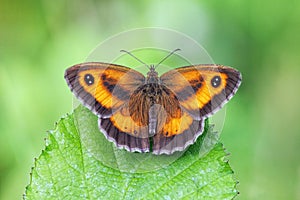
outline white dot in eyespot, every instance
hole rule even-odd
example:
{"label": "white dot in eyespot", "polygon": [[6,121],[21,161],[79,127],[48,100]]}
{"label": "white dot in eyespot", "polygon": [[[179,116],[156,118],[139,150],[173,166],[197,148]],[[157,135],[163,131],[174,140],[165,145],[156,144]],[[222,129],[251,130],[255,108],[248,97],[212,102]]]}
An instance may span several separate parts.
{"label": "white dot in eyespot", "polygon": [[88,74],[87,73],[84,77],[84,81],[85,81],[87,85],[91,85],[94,84],[94,77],[92,75]]}
{"label": "white dot in eyespot", "polygon": [[221,84],[221,80],[219,76],[214,76],[211,80],[211,85],[216,88],[220,86]]}

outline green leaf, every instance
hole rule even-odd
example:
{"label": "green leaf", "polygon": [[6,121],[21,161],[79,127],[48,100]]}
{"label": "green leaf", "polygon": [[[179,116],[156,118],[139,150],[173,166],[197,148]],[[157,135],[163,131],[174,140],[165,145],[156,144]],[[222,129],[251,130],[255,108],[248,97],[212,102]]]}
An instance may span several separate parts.
{"label": "green leaf", "polygon": [[32,170],[30,183],[26,188],[24,199],[232,199],[237,195],[236,182],[233,178],[233,172],[226,160],[226,154],[222,144],[217,142],[216,133],[206,124],[205,133],[184,153],[179,152],[171,156],[156,156],[151,154],[131,153],[124,150],[116,149],[112,143],[106,140],[97,128],[97,117],[82,106],[78,106],[72,115],[68,115],[59,121],[54,131],[49,132],[46,141],[46,148],[35,162]]}

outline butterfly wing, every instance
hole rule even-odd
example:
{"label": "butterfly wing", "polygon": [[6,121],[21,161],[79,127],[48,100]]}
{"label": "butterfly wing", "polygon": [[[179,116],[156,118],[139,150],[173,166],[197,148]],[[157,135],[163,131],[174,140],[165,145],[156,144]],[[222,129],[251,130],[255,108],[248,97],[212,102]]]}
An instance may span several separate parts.
{"label": "butterfly wing", "polygon": [[182,110],[182,113],[180,117],[175,118],[168,115],[165,123],[163,126],[153,138],[153,154],[171,154],[177,151],[182,151],[195,142],[197,138],[201,135],[204,129],[204,119],[198,120],[193,119],[188,113]]}
{"label": "butterfly wing", "polygon": [[[140,85],[144,84],[145,78],[142,74],[130,68],[118,65],[104,63],[95,62],[91,63],[84,63],[72,66],[65,71],[65,78],[71,90],[79,100],[99,117],[98,124],[100,129],[107,139],[115,143],[116,146],[125,148],[130,151],[149,151],[149,145],[148,130],[144,127],[132,120],[128,109],[128,103],[131,95]],[[135,133],[138,133],[138,137],[134,137]]]}
{"label": "butterfly wing", "polygon": [[87,107],[100,117],[105,118],[110,117],[114,111],[116,111],[123,105],[127,102],[131,94],[139,85],[143,84],[145,77],[140,73],[130,68],[118,65],[103,63],[93,62],[95,63],[84,63],[72,66],[66,70],[65,74],[65,78],[71,90],[80,101]]}
{"label": "butterfly wing", "polygon": [[132,118],[131,113],[130,115],[128,103],[126,103],[123,107],[116,112],[109,118],[99,118],[98,124],[100,129],[104,134],[108,140],[112,142],[119,148],[124,148],[129,151],[134,152],[134,151],[143,152],[149,152],[150,146],[148,126],[140,124]]}
{"label": "butterfly wing", "polygon": [[216,112],[221,108],[231,99],[236,92],[241,82],[241,74],[236,70],[232,68],[219,65],[196,65],[194,66],[190,66],[178,68],[165,73],[160,78],[164,85],[165,85],[176,94],[183,108],[196,119],[202,119],[212,115]]}
{"label": "butterfly wing", "polygon": [[236,70],[228,67],[212,65],[198,65],[196,66],[191,66],[178,68],[167,72],[160,77],[161,84],[167,87],[176,97],[181,107],[181,115],[177,118],[171,115],[167,115],[166,122],[158,133],[153,137],[153,152],[156,154],[170,154],[174,152],[183,150],[191,144],[193,144],[202,133],[204,129],[204,120],[217,111],[236,93],[241,81],[241,74]]}

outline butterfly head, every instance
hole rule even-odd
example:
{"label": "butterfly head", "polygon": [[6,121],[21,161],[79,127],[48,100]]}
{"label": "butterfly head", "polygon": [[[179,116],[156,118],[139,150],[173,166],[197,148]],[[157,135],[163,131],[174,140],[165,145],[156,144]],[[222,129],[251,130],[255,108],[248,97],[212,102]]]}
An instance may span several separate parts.
{"label": "butterfly head", "polygon": [[131,56],[141,63],[145,65],[150,70],[147,74],[146,84],[147,83],[159,83],[159,79],[157,71],[155,70],[156,68],[157,67],[164,61],[173,54],[177,51],[181,50],[180,49],[176,49],[174,50],[165,57],[156,65],[150,65],[150,66],[146,64],[146,63],[142,61],[131,53],[125,50],[121,50],[119,51],[124,52]]}
{"label": "butterfly head", "polygon": [[155,71],[155,67],[154,65],[150,65],[149,69],[151,70],[147,73],[147,77],[146,82],[149,83],[158,83],[158,74],[156,70]]}

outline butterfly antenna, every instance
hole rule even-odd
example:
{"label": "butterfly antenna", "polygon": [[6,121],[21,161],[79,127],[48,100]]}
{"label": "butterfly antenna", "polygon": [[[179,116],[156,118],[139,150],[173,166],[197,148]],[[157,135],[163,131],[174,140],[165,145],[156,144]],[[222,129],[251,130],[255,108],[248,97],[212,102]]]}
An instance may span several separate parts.
{"label": "butterfly antenna", "polygon": [[149,70],[151,68],[145,63],[131,53],[125,50],[120,50],[120,52],[124,52],[131,56],[141,63],[145,65]]}
{"label": "butterfly antenna", "polygon": [[174,50],[170,53],[157,64],[154,68],[156,69],[156,67],[157,67],[169,57],[177,51],[178,51],[182,50],[178,48],[179,49],[177,49]]}

